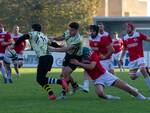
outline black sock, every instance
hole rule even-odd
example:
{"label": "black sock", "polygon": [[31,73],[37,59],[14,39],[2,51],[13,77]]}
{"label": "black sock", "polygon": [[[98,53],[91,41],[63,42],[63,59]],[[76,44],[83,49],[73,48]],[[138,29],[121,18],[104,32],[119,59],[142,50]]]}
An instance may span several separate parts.
{"label": "black sock", "polygon": [[75,82],[70,84],[73,85],[71,86],[75,89],[79,87],[77,83]]}

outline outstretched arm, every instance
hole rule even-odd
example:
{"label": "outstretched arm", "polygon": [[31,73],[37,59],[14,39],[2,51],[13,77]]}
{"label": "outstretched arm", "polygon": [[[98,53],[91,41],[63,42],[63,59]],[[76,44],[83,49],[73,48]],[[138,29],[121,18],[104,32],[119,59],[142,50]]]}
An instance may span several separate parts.
{"label": "outstretched arm", "polygon": [[85,69],[90,70],[94,69],[96,65],[96,63],[97,62],[93,61],[87,64],[86,62],[86,64],[78,61],[79,60],[73,59],[70,61],[70,63],[80,66]]}
{"label": "outstretched arm", "polygon": [[52,52],[65,52],[74,48],[74,46],[72,45],[68,46],[66,46],[57,48],[51,47],[53,46],[48,46],[48,49]]}
{"label": "outstretched arm", "polygon": [[53,40],[58,41],[63,41],[65,38],[62,36],[56,36],[58,37],[54,36],[53,37],[49,37],[49,38],[52,42]]}
{"label": "outstretched arm", "polygon": [[25,34],[19,38],[16,42],[14,46],[18,46],[21,42],[27,39],[30,39],[30,35],[29,34]]}

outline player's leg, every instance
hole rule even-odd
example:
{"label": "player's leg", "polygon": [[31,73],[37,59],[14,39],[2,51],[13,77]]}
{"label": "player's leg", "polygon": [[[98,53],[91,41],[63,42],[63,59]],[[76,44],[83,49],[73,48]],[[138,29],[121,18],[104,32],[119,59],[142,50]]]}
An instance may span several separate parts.
{"label": "player's leg", "polygon": [[118,52],[120,53],[117,53],[116,58],[117,63],[120,70],[120,72],[124,72],[125,70],[123,66],[119,61],[119,60],[121,56],[122,52]]}
{"label": "player's leg", "polygon": [[72,58],[70,55],[66,54],[65,58],[64,58],[62,71],[61,76],[67,78],[68,78],[68,84],[71,83],[73,90],[74,93],[78,88],[78,86],[77,82],[75,82],[71,75],[72,73],[77,67],[76,65],[70,63],[70,59]]}
{"label": "player's leg", "polygon": [[19,76],[19,74],[20,76],[18,67],[19,63],[18,60],[13,60],[14,69],[16,73],[16,76]]}
{"label": "player's leg", "polygon": [[83,91],[87,93],[89,92],[89,76],[87,72],[85,70],[84,72],[84,76],[83,85],[80,86]]}
{"label": "player's leg", "polygon": [[149,90],[150,90],[150,77],[148,73],[147,72],[145,67],[140,67],[140,70],[144,77],[144,78]]}
{"label": "player's leg", "polygon": [[19,67],[20,69],[23,65],[23,54],[18,54],[17,64],[16,73],[17,76],[20,76]]}
{"label": "player's leg", "polygon": [[7,55],[5,55],[3,61],[6,71],[8,82],[9,80],[9,84],[10,83],[14,82],[12,80],[12,72],[10,64],[11,64],[11,58],[7,57]]}
{"label": "player's leg", "polygon": [[48,93],[48,98],[52,100],[55,100],[56,98],[56,97],[53,92],[51,88],[50,84],[58,84],[63,85],[61,86],[67,90],[69,90],[66,88],[68,88],[67,84],[65,80],[56,79],[51,77],[46,77],[47,72],[50,71],[53,63],[53,57],[50,55],[46,55],[48,56],[43,56],[39,58],[39,62],[37,70],[37,81]]}
{"label": "player's leg", "polygon": [[131,85],[128,85],[124,82],[119,79],[118,79],[114,82],[113,86],[123,90],[127,92],[137,98],[137,99],[144,100],[147,98],[140,93],[131,87],[129,86]]}
{"label": "player's leg", "polygon": [[[70,91],[70,94],[76,93],[74,92],[78,89],[78,85],[74,80],[71,75],[71,73],[75,70],[73,69],[69,66],[64,66],[62,69],[61,78],[63,78],[67,79],[67,82],[68,86],[70,83],[72,86],[72,91]],[[66,90],[63,89],[60,97],[58,98],[60,99],[64,99],[66,96]]]}
{"label": "player's leg", "polygon": [[95,80],[94,79],[94,83],[96,90],[96,92],[98,96],[104,99],[111,99],[115,100],[113,99],[117,100],[121,98],[117,96],[108,95],[104,93],[104,87],[107,86],[111,86],[116,79],[119,79],[117,77],[111,76],[109,75],[113,75],[108,72],[105,72],[104,74],[99,77]]}
{"label": "player's leg", "polygon": [[5,67],[4,68],[3,62],[4,61],[0,60],[0,68],[4,81],[4,83],[8,83],[8,80]]}
{"label": "player's leg", "polygon": [[130,69],[128,75],[129,73],[129,75],[132,80],[136,80],[140,75],[141,77],[141,73],[139,71],[138,73],[138,68],[134,69]]}

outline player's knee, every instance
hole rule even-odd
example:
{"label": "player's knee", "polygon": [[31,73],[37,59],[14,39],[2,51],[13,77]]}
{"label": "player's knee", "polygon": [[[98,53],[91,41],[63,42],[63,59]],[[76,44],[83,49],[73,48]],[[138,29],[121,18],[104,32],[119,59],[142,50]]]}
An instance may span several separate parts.
{"label": "player's knee", "polygon": [[21,68],[23,64],[21,62],[18,66],[18,68]]}
{"label": "player's knee", "polygon": [[129,75],[132,80],[135,80],[137,78],[136,73],[137,72],[130,72]]}

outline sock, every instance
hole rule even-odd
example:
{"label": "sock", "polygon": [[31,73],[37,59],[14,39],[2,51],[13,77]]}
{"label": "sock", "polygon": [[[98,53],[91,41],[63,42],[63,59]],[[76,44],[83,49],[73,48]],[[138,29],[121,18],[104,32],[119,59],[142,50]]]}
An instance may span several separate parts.
{"label": "sock", "polygon": [[109,95],[106,95],[106,99],[113,100],[119,100],[120,98],[121,97]]}
{"label": "sock", "polygon": [[150,91],[150,77],[149,76],[145,78],[145,82],[146,82],[149,89]]}
{"label": "sock", "polygon": [[66,92],[64,88],[62,91],[62,96],[66,96]]}
{"label": "sock", "polygon": [[74,90],[75,89],[79,87],[77,83],[75,82],[73,83],[71,83],[71,84]]}
{"label": "sock", "polygon": [[89,80],[84,80],[83,83],[83,88],[87,88],[88,90],[89,86]]}
{"label": "sock", "polygon": [[146,97],[139,93],[136,97],[137,99],[141,100],[145,100],[146,98]]}
{"label": "sock", "polygon": [[2,74],[3,78],[7,78],[6,71],[3,65],[2,65],[0,69]]}
{"label": "sock", "polygon": [[48,84],[61,84],[61,80],[59,79],[48,77]]}
{"label": "sock", "polygon": [[126,84],[127,86],[136,91],[138,91],[138,89],[132,86],[127,83]]}
{"label": "sock", "polygon": [[47,84],[42,87],[47,91],[49,95],[53,95],[54,94],[49,84]]}

